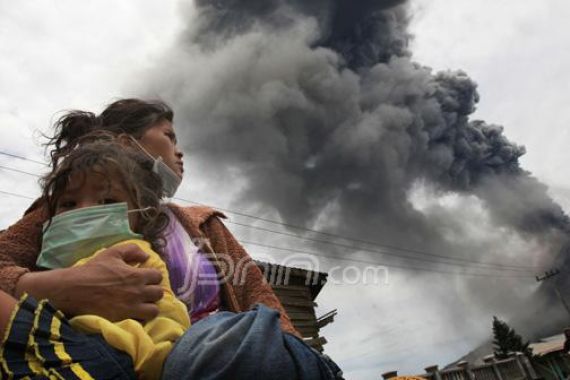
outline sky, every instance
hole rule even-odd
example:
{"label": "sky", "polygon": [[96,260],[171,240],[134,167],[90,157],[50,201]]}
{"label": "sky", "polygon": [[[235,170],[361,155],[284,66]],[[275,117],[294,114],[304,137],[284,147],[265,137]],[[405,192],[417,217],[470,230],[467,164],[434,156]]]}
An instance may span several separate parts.
{"label": "sky", "polygon": [[[192,17],[192,5],[175,1],[104,1],[81,3],[65,0],[11,2],[0,0],[0,88],[0,151],[24,156],[39,161],[43,161],[42,137],[60,111],[68,109],[99,110],[115,98],[139,95],[148,72],[172,59],[172,49]],[[570,84],[570,53],[567,48],[569,5],[561,0],[521,3],[516,1],[414,0],[411,26],[413,59],[436,70],[461,69],[477,82],[481,100],[474,116],[504,126],[506,136],[527,148],[527,153],[522,159],[523,166],[550,188],[549,192],[566,210],[570,210],[570,179],[565,172],[570,152],[565,146],[569,141],[566,124],[570,117],[570,110],[565,104]],[[402,373],[415,373],[432,364],[445,364],[457,358],[486,338],[490,328],[490,317],[501,308],[480,311],[477,304],[462,298],[460,290],[435,299],[430,294],[444,288],[460,288],[469,286],[453,276],[409,275],[391,272],[387,283],[355,285],[332,277],[317,300],[320,315],[334,308],[340,310],[337,320],[322,331],[329,342],[325,349],[341,366],[351,379],[377,378],[381,372],[397,369]],[[186,151],[185,161],[189,174],[178,193],[179,197],[224,208],[232,204],[235,186],[216,186],[216,191],[210,191],[215,179],[200,175],[200,168],[191,151]],[[35,197],[39,193],[34,176],[1,168],[7,167],[30,173],[42,173],[43,165],[0,155],[0,191]],[[0,229],[16,221],[31,201],[0,193]],[[247,221],[233,215],[228,226],[242,240],[260,240],[265,238],[246,228],[230,223]],[[251,246],[250,251],[253,257],[273,261],[284,257]],[[441,201],[427,199],[420,194],[417,207],[434,208]],[[452,327],[442,314],[456,314],[466,323]],[[461,212],[462,204],[448,198],[444,203],[448,210]],[[329,271],[339,263],[334,260],[321,260],[320,266]],[[536,285],[531,283],[519,292],[530,293]],[[470,222],[485,224],[486,216],[482,212],[479,220]],[[474,318],[461,318],[470,313]]]}

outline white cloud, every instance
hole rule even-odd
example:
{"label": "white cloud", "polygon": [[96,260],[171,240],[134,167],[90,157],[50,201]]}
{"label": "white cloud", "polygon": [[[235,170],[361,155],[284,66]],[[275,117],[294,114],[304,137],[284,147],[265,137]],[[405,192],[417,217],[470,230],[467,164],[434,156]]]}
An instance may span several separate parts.
{"label": "white cloud", "polygon": [[[0,151],[23,155],[35,159],[43,159],[43,150],[40,144],[46,141],[40,137],[40,131],[47,132],[57,112],[73,108],[99,111],[103,105],[116,98],[131,95],[130,83],[137,81],[140,73],[155,63],[172,43],[182,26],[178,13],[178,3],[174,1],[143,1],[116,2],[108,0],[93,2],[78,2],[69,0],[0,2],[0,54],[3,58],[0,62],[0,90]],[[0,169],[2,177],[0,189],[36,196],[38,191],[33,177],[11,173]],[[0,206],[3,210],[0,222],[1,229],[17,219],[30,202],[3,194],[0,198]],[[2,157],[4,166],[25,167],[31,171],[41,173],[41,167],[25,164],[19,160]]]}

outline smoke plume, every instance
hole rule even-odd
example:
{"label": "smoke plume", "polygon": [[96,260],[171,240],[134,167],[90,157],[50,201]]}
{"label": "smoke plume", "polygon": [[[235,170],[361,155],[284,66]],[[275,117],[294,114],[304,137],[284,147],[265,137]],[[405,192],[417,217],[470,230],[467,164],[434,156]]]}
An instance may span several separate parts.
{"label": "smoke plume", "polygon": [[[522,239],[545,248],[542,257],[524,256],[527,264],[547,264],[555,257],[568,229],[568,219],[559,206],[548,196],[546,187],[521,167],[519,160],[526,150],[505,137],[502,127],[471,118],[479,99],[476,83],[461,71],[435,72],[415,62],[409,48],[409,8],[406,1],[290,0],[197,0],[184,34],[156,73],[148,94],[159,94],[175,108],[185,150],[204,165],[202,174],[215,173],[235,195],[241,210],[253,205],[276,210],[283,221],[349,236],[417,249],[451,252],[475,259],[487,258],[482,242],[450,240],[447,233],[453,226],[449,217],[461,219],[458,215],[427,213],[414,204],[411,195],[420,185],[428,188],[431,195],[457,194],[468,203],[476,199],[490,218],[490,230],[513,232]],[[464,290],[478,302],[484,297],[468,283]],[[493,293],[493,306],[505,301]],[[505,256],[512,260],[518,254],[512,252]]]}
{"label": "smoke plume", "polygon": [[469,118],[479,100],[476,83],[461,71],[436,73],[412,61],[407,45],[410,36],[406,31],[409,15],[404,1],[326,1],[309,2],[277,0],[267,1],[200,1],[196,2],[198,14],[182,39],[183,50],[174,56],[183,62],[168,61],[169,75],[163,75],[152,90],[171,101],[184,123],[190,125],[188,150],[211,164],[211,170],[237,172],[245,183],[239,202],[243,204],[261,203],[276,209],[285,221],[311,226],[324,210],[334,205],[339,219],[328,227],[358,237],[374,237],[398,243],[404,239],[414,245],[428,244],[438,235],[427,219],[411,206],[407,192],[417,180],[423,180],[438,190],[474,194],[483,200],[497,223],[512,227],[525,234],[542,234],[553,229],[565,231],[569,220],[547,194],[546,188],[520,167],[519,160],[526,150],[506,139],[501,127]]}

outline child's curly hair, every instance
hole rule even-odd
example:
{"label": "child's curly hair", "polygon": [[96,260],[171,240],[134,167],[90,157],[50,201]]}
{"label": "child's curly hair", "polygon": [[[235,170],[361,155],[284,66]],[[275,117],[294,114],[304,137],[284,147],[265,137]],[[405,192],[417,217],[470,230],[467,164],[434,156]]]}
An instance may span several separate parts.
{"label": "child's curly hair", "polygon": [[120,178],[120,186],[128,195],[130,199],[137,209],[148,209],[139,213],[138,222],[134,232],[142,234],[145,240],[149,242],[155,251],[162,254],[165,243],[163,233],[169,222],[168,215],[161,209],[160,200],[163,196],[162,183],[160,177],[152,171],[153,163],[147,156],[134,148],[127,147],[119,143],[115,135],[107,132],[99,132],[86,135],[79,142],[57,166],[53,171],[42,178],[43,199],[46,201],[49,215],[49,223],[56,212],[59,201],[69,184],[71,176],[76,180],[83,182],[88,175],[99,174],[103,181],[107,181],[106,186],[111,187],[111,179]]}

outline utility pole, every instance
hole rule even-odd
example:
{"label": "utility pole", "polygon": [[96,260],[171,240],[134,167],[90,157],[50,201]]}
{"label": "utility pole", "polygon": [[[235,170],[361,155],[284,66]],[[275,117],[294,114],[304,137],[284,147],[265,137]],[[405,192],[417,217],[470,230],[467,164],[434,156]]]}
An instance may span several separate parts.
{"label": "utility pole", "polygon": [[[540,277],[536,275],[536,281],[539,282],[549,279],[550,279],[559,274],[561,274],[559,270],[555,268],[555,269],[548,271],[545,272],[544,276]],[[570,316],[570,307],[566,302],[560,290],[555,281],[553,281],[553,286],[556,293],[561,302],[568,313]]]}

